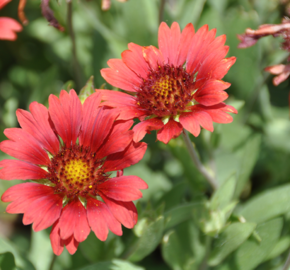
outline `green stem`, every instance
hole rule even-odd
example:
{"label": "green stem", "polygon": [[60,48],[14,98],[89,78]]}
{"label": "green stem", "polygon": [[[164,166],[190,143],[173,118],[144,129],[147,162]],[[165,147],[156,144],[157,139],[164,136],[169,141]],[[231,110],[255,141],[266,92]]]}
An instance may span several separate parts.
{"label": "green stem", "polygon": [[186,130],[184,130],[182,134],[184,141],[187,147],[189,153],[192,159],[192,160],[196,167],[199,171],[206,179],[215,191],[216,188],[217,190],[217,186],[218,186],[215,178],[211,176],[201,162],[199,158],[195,148],[194,148],[192,143]]}
{"label": "green stem", "polygon": [[165,5],[165,0],[161,0],[159,10],[159,24],[162,22],[163,18],[164,9]]}
{"label": "green stem", "polygon": [[50,264],[49,270],[53,270],[54,264],[56,259],[56,255],[54,253]]}
{"label": "green stem", "polygon": [[72,15],[73,11],[72,10],[72,0],[67,0],[68,8],[67,15],[67,19],[68,29],[72,44],[72,52],[73,70],[76,83],[78,89],[81,89],[82,87],[82,77],[81,68],[77,58],[77,53],[75,36],[74,29],[73,30]]}
{"label": "green stem", "polygon": [[282,270],[289,270],[290,264],[290,254],[289,252],[287,259],[285,263],[285,265],[284,265]]}

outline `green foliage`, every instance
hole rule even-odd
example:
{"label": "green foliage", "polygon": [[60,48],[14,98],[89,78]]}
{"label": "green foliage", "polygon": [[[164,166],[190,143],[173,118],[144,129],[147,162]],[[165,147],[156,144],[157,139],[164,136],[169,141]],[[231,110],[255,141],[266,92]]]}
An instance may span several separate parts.
{"label": "green foliage", "polygon": [[[239,111],[231,124],[214,124],[214,133],[203,130],[197,138],[191,136],[203,165],[216,179],[218,188],[214,191],[193,163],[181,137],[171,140],[167,146],[156,141],[156,131],[143,140],[149,144],[144,160],[124,170],[124,175],[137,175],[148,183],[149,189],[142,191],[144,197],[137,203],[138,223],[132,230],[124,228],[122,237],[110,233],[106,241],[102,242],[91,232],[88,238],[80,244],[77,252],[72,256],[65,250],[55,261],[53,270],[134,270],[148,269],[153,270],[198,270],[202,269],[217,270],[281,270],[290,246],[289,216],[290,212],[289,158],[290,154],[290,130],[288,96],[290,87],[286,81],[275,88],[272,83],[272,76],[262,70],[267,66],[284,63],[288,54],[280,48],[280,40],[271,36],[258,41],[256,45],[247,49],[239,49],[236,35],[244,32],[246,28],[257,29],[260,24],[278,24],[284,15],[284,8],[279,1],[257,0],[166,0],[162,19],[169,24],[176,20],[183,29],[189,22],[193,23],[196,31],[204,24],[208,24],[210,29],[217,28],[217,35],[227,34],[226,45],[231,46],[227,57],[236,56],[237,60],[224,79],[232,85],[227,91],[230,97],[225,102],[235,107]],[[60,90],[75,89],[83,102],[97,88],[112,89],[100,75],[100,69],[107,67],[107,61],[112,58],[121,58],[121,53],[128,48],[128,43],[133,42],[143,46],[158,45],[158,33],[160,0],[129,0],[124,3],[115,0],[111,0],[111,9],[105,12],[101,10],[101,1],[73,1],[73,24],[76,40],[76,54],[81,69],[76,73],[73,66],[72,44],[67,25],[67,1],[49,1],[56,18],[66,29],[63,33],[50,26],[41,15],[38,1],[28,1],[25,11],[30,22],[18,36],[16,42],[0,41],[0,115],[1,141],[6,139],[2,132],[5,128],[18,127],[15,112],[17,108],[27,109],[33,100],[47,105],[49,94],[59,95]],[[0,270],[48,270],[53,256],[49,236],[50,229],[36,233],[22,226],[18,216],[5,213],[6,203],[0,202]],[[2,9],[0,16],[17,17],[17,2],[12,1]],[[13,185],[21,181],[0,181],[0,195]],[[0,152],[0,161],[10,157]]]}

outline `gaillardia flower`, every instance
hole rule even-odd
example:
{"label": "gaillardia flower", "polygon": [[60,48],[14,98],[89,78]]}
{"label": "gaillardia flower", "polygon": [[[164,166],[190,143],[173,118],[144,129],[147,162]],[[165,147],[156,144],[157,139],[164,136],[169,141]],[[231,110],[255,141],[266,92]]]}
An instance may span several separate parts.
{"label": "gaillardia flower", "polygon": [[184,128],[195,136],[200,134],[200,126],[213,132],[213,122],[222,123],[231,123],[233,118],[227,112],[237,113],[236,109],[222,102],[229,96],[224,90],[228,88],[230,84],[221,80],[235,61],[236,57],[224,58],[230,47],[224,45],[226,38],[225,34],[215,38],[216,29],[209,31],[207,25],[203,26],[195,33],[193,25],[189,23],[181,33],[178,23],[174,22],[170,29],[165,22],[160,24],[158,37],[159,49],[153,46],[145,47],[130,43],[127,50],[122,53],[122,59],[112,59],[108,61],[109,68],[102,69],[101,74],[108,83],[129,92],[129,94],[107,90],[97,90],[102,92],[104,101],[103,105],[120,108],[119,119],[125,120],[137,117],[142,121],[133,128],[135,141],[139,141],[151,130],[158,130],[157,139],[165,143],[179,136]]}
{"label": "gaillardia flower", "polygon": [[[4,131],[9,140],[0,143],[0,150],[16,158],[16,160],[4,160],[0,162],[0,178],[4,180],[22,179],[34,181],[16,185],[8,189],[2,196],[2,201],[11,202],[6,209],[7,213],[24,213],[23,220],[24,225],[33,223],[33,230],[39,231],[53,225],[50,236],[52,247],[55,254],[60,256],[65,245],[71,255],[75,252],[79,243],[85,240],[92,229],[98,238],[103,241],[107,239],[108,229],[117,235],[122,235],[121,223],[128,228],[133,228],[137,221],[137,211],[132,201],[141,198],[142,194],[139,189],[147,189],[147,184],[137,176],[123,176],[122,170],[142,159],[147,147],[146,143],[136,143],[132,140],[133,132],[129,130],[134,121],[117,121],[118,113],[115,109],[100,107],[101,96],[96,93],[88,97],[82,105],[75,91],[71,90],[69,94],[65,91],[61,91],[60,98],[50,94],[49,101],[49,109],[36,102],[31,103],[30,108],[31,113],[22,109],[17,110],[17,117],[21,128],[11,128]],[[117,172],[115,177],[109,177],[112,170]]]}
{"label": "gaillardia flower", "polygon": [[[6,40],[10,40],[12,41],[16,40],[17,36],[15,32],[18,32],[22,30],[22,27],[20,23],[13,19],[8,17],[0,17],[0,39]],[[12,0],[0,0],[0,9],[2,9],[5,5],[11,1]]]}

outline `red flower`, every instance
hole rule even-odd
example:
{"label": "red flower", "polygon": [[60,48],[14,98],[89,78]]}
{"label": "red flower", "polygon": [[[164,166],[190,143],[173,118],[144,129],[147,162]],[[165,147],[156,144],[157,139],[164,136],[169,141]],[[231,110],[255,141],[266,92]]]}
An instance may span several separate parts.
{"label": "red flower", "polygon": [[[61,92],[59,99],[52,94],[49,99],[49,109],[36,102],[31,103],[30,108],[31,113],[23,110],[17,110],[17,118],[22,128],[14,128],[6,129],[4,133],[10,139],[0,143],[0,150],[20,160],[4,160],[0,162],[0,178],[6,180],[21,179],[25,180],[30,179],[36,181],[16,185],[8,189],[2,196],[2,202],[12,202],[7,208],[7,213],[24,213],[23,221],[25,225],[33,223],[33,230],[39,231],[53,225],[50,237],[53,250],[56,255],[60,255],[65,245],[71,254],[75,252],[79,243],[85,240],[92,229],[100,240],[105,241],[109,230],[118,235],[122,235],[121,223],[128,228],[133,228],[137,221],[137,211],[132,201],[141,198],[142,194],[138,189],[147,189],[147,184],[137,176],[122,176],[122,170],[142,159],[147,147],[145,143],[136,143],[132,141],[133,132],[129,130],[134,121],[116,121],[118,111],[99,106],[102,97],[96,93],[87,98],[83,105],[73,89],[69,94],[65,91]],[[116,177],[110,178],[110,171],[118,171]]]}
{"label": "red flower", "polygon": [[102,104],[120,108],[119,119],[125,120],[137,117],[142,121],[133,128],[135,141],[139,141],[151,130],[158,130],[157,139],[165,143],[179,136],[184,128],[197,137],[200,132],[200,126],[213,132],[213,122],[222,123],[232,123],[232,117],[227,112],[237,113],[236,109],[222,102],[229,96],[224,90],[231,85],[221,80],[235,61],[236,57],[224,58],[228,51],[229,47],[224,45],[227,36],[223,35],[215,38],[216,29],[208,31],[208,25],[203,26],[195,34],[193,25],[189,23],[181,33],[178,23],[174,22],[170,29],[164,22],[160,25],[158,38],[159,50],[153,46],[143,47],[133,43],[128,44],[129,50],[122,52],[122,59],[112,59],[108,61],[109,68],[102,69],[101,73],[107,82],[126,91],[130,91],[130,95],[124,93],[101,89],[105,102]]}
{"label": "red flower", "polygon": [[[0,39],[6,40],[10,40],[12,41],[16,40],[17,37],[15,32],[18,32],[22,30],[22,27],[20,23],[19,23],[15,20],[11,18],[5,17],[0,17]],[[2,9],[5,5],[11,1],[12,0],[0,0],[0,9]]]}

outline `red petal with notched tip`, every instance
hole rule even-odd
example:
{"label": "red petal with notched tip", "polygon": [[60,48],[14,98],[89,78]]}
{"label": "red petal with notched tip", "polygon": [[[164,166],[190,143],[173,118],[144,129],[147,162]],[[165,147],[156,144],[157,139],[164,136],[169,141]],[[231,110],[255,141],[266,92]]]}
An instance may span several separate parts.
{"label": "red petal with notched tip", "polygon": [[194,45],[190,47],[187,57],[186,62],[186,71],[189,73],[195,73],[199,68],[205,56],[209,46],[212,41],[214,40],[216,32],[216,29],[211,29],[213,30],[208,31],[208,25],[204,25],[196,32],[192,40],[192,44],[194,44]]}
{"label": "red petal with notched tip", "polygon": [[78,247],[79,243],[74,237],[73,235],[67,239],[64,239],[63,242],[66,247],[66,248],[71,255],[73,255],[76,251]]}
{"label": "red petal with notched tip", "polygon": [[149,68],[149,67],[143,56],[143,47],[133,43],[129,43],[128,46],[129,50],[124,51],[121,55],[123,61],[127,66],[130,69],[140,77],[144,79],[146,79],[148,74]]}
{"label": "red petal with notched tip", "polygon": [[3,40],[8,40],[13,41],[17,39],[17,36],[15,32],[20,32],[22,29],[22,27],[20,23],[19,23],[15,20],[11,18],[5,17],[1,17],[0,20],[0,39]]}
{"label": "red petal with notched tip", "polygon": [[87,221],[86,210],[82,204],[78,199],[71,201],[64,207],[61,215],[59,221],[60,231],[60,235],[62,239],[66,239],[73,235],[75,239],[79,242],[80,242],[84,241],[87,237],[90,231],[90,229]]}
{"label": "red petal with notched tip", "polygon": [[79,134],[82,121],[82,106],[80,101],[75,91],[71,90],[68,95],[67,91],[62,90],[60,94],[59,100],[55,95],[50,95],[49,100],[49,113],[59,136],[60,136],[68,148],[75,143]]}
{"label": "red petal with notched tip", "polygon": [[141,189],[147,189],[148,185],[140,178],[136,176],[120,176],[122,177],[118,177],[112,178],[103,183],[99,185],[98,186],[98,190],[99,190],[106,196],[115,200],[120,201],[131,201],[139,199],[142,197],[142,192],[138,190]]}
{"label": "red petal with notched tip", "polygon": [[43,196],[39,197],[32,201],[29,206],[26,210],[24,214],[23,220],[23,224],[26,225],[33,223],[33,228],[35,232],[45,229],[49,227],[59,218],[62,208],[62,203],[63,197],[57,194],[49,194],[51,195]]}
{"label": "red petal with notched tip", "polygon": [[89,146],[91,150],[91,152],[95,152],[99,148],[106,138],[110,132],[112,128],[114,122],[118,115],[117,111],[115,110],[106,109],[103,107],[99,108],[98,108],[97,112],[91,116],[89,121],[87,121],[87,126],[86,130],[82,129],[82,136],[81,143],[84,147],[88,147]]}
{"label": "red petal with notched tip", "polygon": [[170,29],[165,22],[162,22],[159,27],[158,38],[158,44],[160,51],[161,51],[164,58],[164,62],[165,64],[174,65],[174,67],[177,63],[178,52],[178,48],[180,43],[180,39],[181,35],[180,30],[178,23],[174,22],[173,23]]}
{"label": "red petal with notched tip", "polygon": [[119,222],[123,224],[126,228],[133,228],[137,222],[138,218],[138,215],[137,210],[133,202],[126,202],[116,201],[110,198],[107,198],[105,195],[101,194],[101,196],[104,201],[108,207],[110,211]]}
{"label": "red petal with notched tip", "polygon": [[210,106],[215,105],[222,102],[223,101],[228,98],[228,95],[224,90],[230,87],[231,84],[220,80],[208,80],[201,88],[197,90],[193,96],[194,99],[201,104],[206,106]]}
{"label": "red petal with notched tip", "polygon": [[158,131],[157,135],[157,139],[160,141],[161,141],[166,144],[172,139],[177,138],[181,133],[183,129],[182,125],[179,123],[171,119],[162,129]]}
{"label": "red petal with notched tip", "polygon": [[19,179],[23,180],[32,179],[36,180],[38,179],[42,179],[46,177],[47,173],[46,171],[35,165],[27,162],[16,160],[9,160],[8,159],[0,161],[0,179],[5,180],[12,180]]}
{"label": "red petal with notched tip", "polygon": [[31,113],[24,110],[18,109],[16,112],[17,118],[20,125],[24,130],[34,136],[34,137],[42,146],[44,148],[51,153],[54,154],[58,153],[60,144],[58,139],[51,127],[49,121],[49,116],[47,108],[41,104],[36,102],[32,102],[29,107]]}
{"label": "red petal with notched tip", "polygon": [[147,148],[147,144],[145,143],[137,143],[133,142],[122,152],[116,153],[108,156],[103,166],[105,172],[114,171],[120,170],[130,166],[137,163],[138,162],[142,159],[145,153]]}
{"label": "red petal with notched tip", "polygon": [[62,252],[64,248],[64,241],[60,238],[59,227],[59,221],[57,220],[54,224],[51,231],[50,236],[51,245],[53,250],[54,254],[58,256],[61,255]]}
{"label": "red petal with notched tip", "polygon": [[213,72],[212,73],[212,78],[215,79],[222,79],[227,73],[231,67],[236,61],[236,57],[229,57],[231,58],[226,58],[221,60],[217,65]]}
{"label": "red petal with notched tip", "polygon": [[107,63],[110,68],[105,68],[101,70],[101,74],[106,81],[112,85],[121,89],[133,92],[137,92],[136,91],[142,83],[142,79],[137,76],[134,72],[130,70],[122,60],[118,59],[110,59]]}
{"label": "red petal with notched tip", "polygon": [[42,149],[41,146],[35,139],[32,135],[19,128],[10,128],[4,130],[4,134],[11,140],[7,140],[0,143],[0,149],[7,154],[19,159],[32,163],[42,165],[47,165],[51,162],[45,150]]}
{"label": "red petal with notched tip", "polygon": [[214,128],[213,127],[212,120],[209,114],[203,111],[192,111],[194,112],[184,113],[180,116],[179,120],[183,127],[191,133],[196,137],[199,135],[200,131],[200,126],[212,132]]}
{"label": "red petal with notched tip", "polygon": [[164,59],[162,54],[160,50],[153,46],[149,46],[147,47],[143,47],[143,56],[145,60],[148,64],[151,69],[152,70],[156,70],[156,72],[159,68],[159,66],[164,64]]}
{"label": "red petal with notched tip", "polygon": [[109,228],[114,234],[121,236],[122,232],[121,223],[116,220],[116,219],[110,211],[107,205],[104,203],[95,199],[91,198],[89,198],[87,202],[87,213],[89,225],[96,235],[101,241],[105,241],[107,238]]}
{"label": "red petal with notched tip", "polygon": [[190,23],[186,25],[186,26],[183,30],[181,35],[180,42],[177,54],[178,54],[177,59],[177,66],[183,65],[187,58],[188,53],[191,46],[192,46],[192,42],[195,32],[193,25]]}
{"label": "red petal with notched tip", "polygon": [[152,118],[141,122],[134,126],[133,130],[134,132],[134,136],[133,138],[135,142],[141,141],[147,133],[148,133],[152,130],[157,130],[161,129],[164,125],[161,119],[159,118]]}
{"label": "red petal with notched tip", "polygon": [[221,103],[216,105],[208,107],[207,107],[200,105],[195,105],[201,110],[203,110],[207,112],[211,117],[214,122],[219,123],[231,123],[233,120],[232,116],[228,114],[228,112],[237,114],[237,110],[233,107],[229,105],[223,104],[225,103]]}

